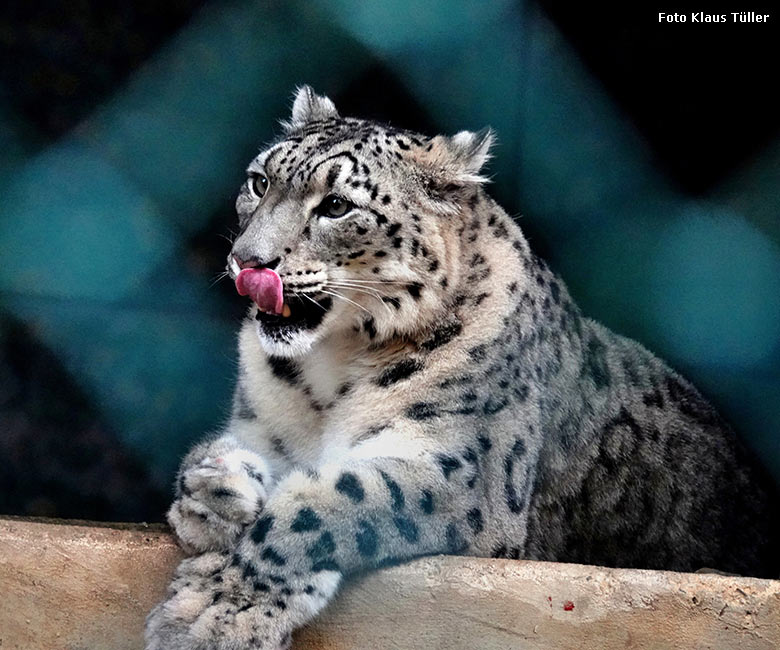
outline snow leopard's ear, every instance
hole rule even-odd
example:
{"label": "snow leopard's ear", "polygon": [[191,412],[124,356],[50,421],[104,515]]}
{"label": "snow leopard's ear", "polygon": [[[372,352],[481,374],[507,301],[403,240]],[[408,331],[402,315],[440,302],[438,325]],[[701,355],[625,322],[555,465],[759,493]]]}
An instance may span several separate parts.
{"label": "snow leopard's ear", "polygon": [[432,202],[431,207],[444,214],[457,212],[463,199],[473,193],[474,187],[490,180],[483,174],[483,167],[491,156],[490,149],[494,141],[494,134],[489,127],[476,132],[462,131],[452,136],[439,135],[429,140],[426,146],[414,152],[413,156],[420,170],[420,179],[423,185],[423,190]]}
{"label": "snow leopard's ear", "polygon": [[307,85],[303,85],[297,89],[293,104],[291,117],[289,121],[282,123],[288,132],[300,129],[308,123],[314,121],[338,117],[338,113],[334,104],[329,98],[325,96],[317,95],[311,87]]}
{"label": "snow leopard's ear", "polygon": [[494,133],[488,126],[477,132],[462,131],[449,138],[447,144],[455,161],[459,182],[470,183],[482,183],[489,180],[480,173],[485,165],[491,157],[490,151],[495,139]]}
{"label": "snow leopard's ear", "polygon": [[439,135],[431,139],[429,145],[418,157],[418,161],[430,171],[432,182],[443,187],[450,185],[460,186],[488,182],[487,177],[482,174],[482,169],[491,157],[490,149],[495,139],[493,131],[487,127],[477,132],[461,131],[452,136]]}

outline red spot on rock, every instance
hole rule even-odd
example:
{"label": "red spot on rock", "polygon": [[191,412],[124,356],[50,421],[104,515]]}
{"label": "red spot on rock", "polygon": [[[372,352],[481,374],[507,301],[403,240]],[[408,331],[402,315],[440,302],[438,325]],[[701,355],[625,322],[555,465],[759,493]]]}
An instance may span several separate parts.
{"label": "red spot on rock", "polygon": [[571,611],[573,610],[575,606],[573,602],[568,600],[563,603],[563,607],[564,611]]}

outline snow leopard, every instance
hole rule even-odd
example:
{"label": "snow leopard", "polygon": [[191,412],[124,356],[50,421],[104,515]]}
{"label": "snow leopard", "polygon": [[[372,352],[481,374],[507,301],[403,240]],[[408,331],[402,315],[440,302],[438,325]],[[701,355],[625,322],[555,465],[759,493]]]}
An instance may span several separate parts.
{"label": "snow leopard", "polygon": [[293,630],[316,617],[349,575],[435,553],[689,571],[703,567],[758,576],[778,575],[776,495],[771,484],[726,423],[693,385],[636,342],[618,335],[582,314],[561,279],[531,249],[518,224],[486,193],[484,169],[495,137],[490,129],[431,137],[372,121],[341,116],[330,99],[302,86],[280,137],[250,163],[236,202],[240,230],[228,255],[227,272],[250,304],[238,340],[239,367],[231,418],[221,431],[195,446],[182,462],[168,519],[188,557],[178,568],[165,598],[146,618],[147,650],[278,649],[291,647]]}

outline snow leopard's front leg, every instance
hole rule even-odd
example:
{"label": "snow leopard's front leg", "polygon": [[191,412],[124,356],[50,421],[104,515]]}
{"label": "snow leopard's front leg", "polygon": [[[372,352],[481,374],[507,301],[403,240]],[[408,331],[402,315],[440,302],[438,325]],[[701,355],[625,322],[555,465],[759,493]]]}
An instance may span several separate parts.
{"label": "snow leopard's front leg", "polygon": [[482,531],[479,496],[483,491],[467,488],[462,471],[453,473],[447,457],[431,454],[414,460],[389,458],[348,461],[341,465],[323,467],[317,475],[295,472],[283,480],[269,500],[262,515],[247,532],[234,554],[211,554],[183,562],[165,600],[148,616],[146,634],[148,650],[175,648],[180,650],[246,648],[267,650],[288,647],[291,632],[317,614],[334,594],[343,574],[362,568],[370,568],[421,555],[464,552]]}
{"label": "snow leopard's front leg", "polygon": [[192,449],[182,463],[177,478],[175,499],[166,516],[186,552],[198,552],[232,550],[247,526],[256,520],[265,505],[271,485],[272,477],[271,467],[264,457],[246,448],[234,437],[228,434],[201,443]]}

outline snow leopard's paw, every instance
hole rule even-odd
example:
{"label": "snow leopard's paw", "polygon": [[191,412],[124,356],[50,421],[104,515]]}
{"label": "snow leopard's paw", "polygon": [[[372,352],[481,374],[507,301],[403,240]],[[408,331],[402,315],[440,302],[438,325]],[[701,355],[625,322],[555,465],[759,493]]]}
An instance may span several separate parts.
{"label": "snow leopard's paw", "polygon": [[228,564],[229,554],[206,553],[200,556],[184,560],[178,568],[164,601],[157,605],[147,616],[145,630],[146,650],[234,650],[238,648],[249,650],[290,650],[292,626],[289,609],[281,604],[280,596],[257,590],[251,581],[244,580],[240,567]]}
{"label": "snow leopard's paw", "polygon": [[269,483],[270,477],[265,461],[259,456],[247,450],[234,449],[217,456],[207,456],[194,465],[182,469],[178,478],[178,495],[167,515],[168,521],[176,533],[184,550],[190,553],[227,550],[232,549],[245,528],[255,520],[264,507],[267,497],[266,487]]}

